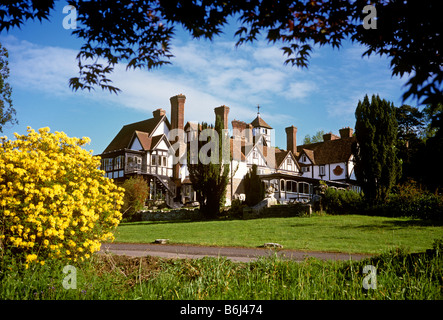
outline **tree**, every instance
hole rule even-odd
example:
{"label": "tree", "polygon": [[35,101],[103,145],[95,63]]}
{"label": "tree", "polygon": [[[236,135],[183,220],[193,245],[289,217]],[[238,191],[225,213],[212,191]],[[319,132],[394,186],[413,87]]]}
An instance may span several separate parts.
{"label": "tree", "polygon": [[254,163],[248,172],[245,177],[244,183],[245,189],[245,194],[246,198],[245,201],[248,206],[254,206],[259,202],[264,199],[265,191],[262,182],[258,176],[257,169],[257,165]]}
{"label": "tree", "polygon": [[7,49],[3,47],[0,42],[0,132],[3,132],[2,128],[6,123],[17,124],[15,117],[16,112],[13,106],[11,97],[12,91],[11,87],[7,81],[8,77],[9,77],[8,58],[9,57]]}
{"label": "tree", "polygon": [[324,141],[323,140],[324,131],[322,130],[318,131],[317,130],[316,134],[311,137],[309,134],[304,137],[303,144],[310,144],[320,142]]}
{"label": "tree", "polygon": [[[209,132],[209,137],[207,143],[215,142],[214,145],[216,149],[209,149],[206,155],[211,160],[207,163],[202,162],[200,156],[196,164],[191,162],[191,157],[192,147],[188,148],[187,160],[188,164],[189,176],[198,201],[200,206],[200,210],[203,215],[208,218],[214,218],[219,214],[220,208],[224,205],[226,198],[226,190],[229,180],[230,164],[223,161],[223,139],[225,138],[223,130],[223,123],[218,115],[216,121],[215,128],[208,126],[207,123],[202,123],[199,127],[199,137],[203,131]],[[205,145],[199,138],[198,144],[198,153],[201,154]],[[214,129],[208,131],[207,129]]]}
{"label": "tree", "polygon": [[[67,2],[76,8],[78,27],[71,33],[85,41],[77,57],[79,65],[79,76],[71,78],[70,85],[74,90],[98,87],[114,92],[120,91],[110,84],[111,80],[107,78],[117,63],[128,62],[127,68],[155,68],[168,63],[171,56],[170,43],[174,35],[174,26],[181,25],[195,38],[212,39],[221,33],[229,18],[238,18],[237,45],[256,41],[261,33],[269,43],[282,45],[283,54],[288,56],[285,63],[307,68],[309,55],[314,45],[329,45],[338,49],[344,40],[349,38],[353,41],[366,47],[365,55],[377,54],[387,56],[391,61],[392,75],[411,74],[404,97],[415,96],[423,103],[434,105],[441,101],[443,74],[441,69],[443,36],[440,30],[441,19],[438,1],[432,0],[381,0],[377,1],[361,0],[352,1],[336,0],[303,0],[299,1],[287,0],[167,0],[99,1],[71,0]],[[54,0],[11,0],[0,5],[0,32],[15,27],[19,27],[29,19],[49,19],[54,6]],[[372,22],[368,29],[363,20]],[[366,5],[372,5],[368,11]]]}
{"label": "tree", "polygon": [[422,158],[426,160],[426,165],[420,167],[423,169],[422,173],[424,177],[424,182],[427,188],[431,191],[440,192],[443,188],[443,182],[441,178],[443,169],[442,170],[443,156],[443,104],[441,103],[436,106],[429,106],[424,110],[427,115],[428,125],[427,131],[428,135],[426,141],[425,151]]}
{"label": "tree", "polygon": [[422,182],[423,172],[421,169],[421,165],[425,144],[422,138],[424,127],[425,116],[423,112],[420,112],[418,108],[407,105],[403,105],[400,107],[395,109],[396,118],[398,125],[397,142],[398,156],[402,163],[402,174],[401,183],[411,179]]}
{"label": "tree", "polygon": [[398,126],[395,116],[395,110],[393,104],[377,96],[373,95],[370,103],[367,94],[362,101],[359,101],[355,114],[356,118],[355,132],[357,141],[353,149],[355,161],[355,172],[357,180],[361,185],[366,199],[372,204],[383,202],[401,174],[401,165],[397,155],[397,151],[396,147]]}

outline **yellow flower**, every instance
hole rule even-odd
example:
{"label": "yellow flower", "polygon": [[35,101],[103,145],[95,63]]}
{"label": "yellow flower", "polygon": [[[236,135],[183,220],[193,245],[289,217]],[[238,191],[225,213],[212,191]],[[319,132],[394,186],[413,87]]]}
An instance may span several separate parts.
{"label": "yellow flower", "polygon": [[[71,256],[75,260],[90,257],[90,253],[99,250],[101,242],[112,238],[112,232],[121,220],[121,214],[118,210],[123,202],[124,190],[118,187],[110,180],[103,177],[103,172],[98,169],[101,160],[81,147],[90,142],[88,138],[70,138],[63,132],[51,133],[49,128],[42,128],[36,131],[29,127],[26,135],[14,134],[15,140],[0,139],[0,209],[5,223],[0,238],[5,246],[10,246],[23,251],[27,267],[32,263],[44,264],[45,257]],[[35,243],[40,243],[49,250],[43,250]],[[72,252],[75,247],[76,252]]]}

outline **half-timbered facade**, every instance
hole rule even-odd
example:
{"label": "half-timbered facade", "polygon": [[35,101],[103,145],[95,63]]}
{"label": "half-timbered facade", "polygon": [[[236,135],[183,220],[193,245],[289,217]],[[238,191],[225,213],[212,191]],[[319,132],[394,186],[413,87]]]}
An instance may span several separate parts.
{"label": "half-timbered facade", "polygon": [[[355,141],[350,128],[340,129],[340,136],[325,134],[323,142],[306,145],[297,146],[296,139],[297,128],[293,126],[286,128],[287,144],[286,151],[273,146],[273,128],[263,120],[258,111],[256,118],[249,123],[237,120],[232,120],[230,133],[231,171],[227,194],[227,205],[233,199],[244,198],[244,177],[254,164],[258,166],[258,174],[266,187],[273,186],[274,196],[281,202],[310,200],[321,180],[334,187],[355,187],[355,181],[352,145]],[[174,161],[176,154],[172,147],[177,140],[169,140],[169,132],[174,129],[182,130],[184,145],[198,138],[199,124],[184,121],[185,95],[171,96],[171,115],[169,120],[166,115],[166,111],[162,109],[154,110],[152,118],[123,126],[101,155],[101,166],[107,177],[121,181],[133,176],[143,176],[149,186],[150,193],[149,200],[164,200],[169,206],[176,206],[196,200],[188,174],[186,161]],[[229,128],[228,116],[230,107],[221,106],[214,109],[215,115],[221,117],[225,128]]]}

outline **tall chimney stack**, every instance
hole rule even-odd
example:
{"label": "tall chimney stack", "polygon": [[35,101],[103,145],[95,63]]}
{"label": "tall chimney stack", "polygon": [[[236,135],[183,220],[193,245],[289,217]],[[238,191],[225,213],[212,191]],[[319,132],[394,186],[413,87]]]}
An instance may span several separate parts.
{"label": "tall chimney stack", "polygon": [[297,145],[296,141],[297,127],[292,126],[290,127],[285,128],[287,139],[287,150],[288,150],[292,152],[295,157],[297,153]]}
{"label": "tall chimney stack", "polygon": [[223,105],[214,109],[215,115],[220,117],[223,123],[223,129],[229,129],[228,126],[229,126],[228,121],[228,119],[229,107]]}
{"label": "tall chimney stack", "polygon": [[170,98],[171,108],[171,128],[174,129],[184,129],[184,106],[186,98],[186,96],[180,94]]}
{"label": "tall chimney stack", "polygon": [[[180,129],[181,134],[182,136],[180,138],[176,137],[175,143],[179,139],[184,143],[184,106],[186,98],[185,95],[180,94],[170,98],[171,108],[171,129]],[[180,163],[176,163],[173,167],[173,179],[180,179]],[[175,156],[177,157],[181,156],[179,154],[180,149],[177,149]]]}

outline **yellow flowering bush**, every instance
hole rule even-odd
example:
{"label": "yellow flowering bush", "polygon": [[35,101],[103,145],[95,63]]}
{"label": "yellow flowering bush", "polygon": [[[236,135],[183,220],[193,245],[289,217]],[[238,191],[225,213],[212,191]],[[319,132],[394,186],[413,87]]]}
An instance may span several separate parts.
{"label": "yellow flowering bush", "polygon": [[114,239],[112,232],[121,220],[120,208],[123,203],[124,190],[114,184],[112,180],[104,177],[104,172],[99,169],[100,159],[81,147],[90,142],[89,138],[71,138],[62,132],[50,133],[49,127],[35,131],[28,126],[27,135],[15,134],[16,140],[9,140],[5,137],[0,137],[0,249],[22,258],[27,268],[31,262],[43,264],[46,259],[57,258],[66,258],[74,261],[83,260],[100,249],[101,242]]}

